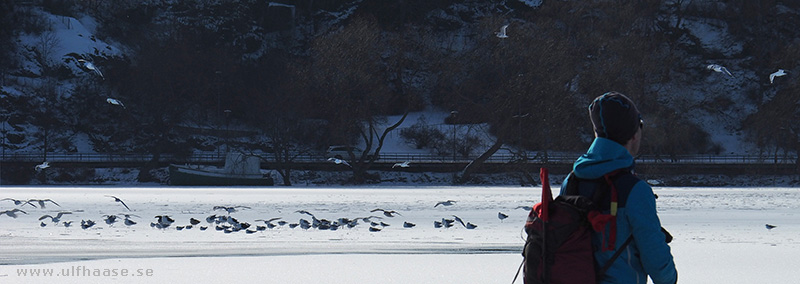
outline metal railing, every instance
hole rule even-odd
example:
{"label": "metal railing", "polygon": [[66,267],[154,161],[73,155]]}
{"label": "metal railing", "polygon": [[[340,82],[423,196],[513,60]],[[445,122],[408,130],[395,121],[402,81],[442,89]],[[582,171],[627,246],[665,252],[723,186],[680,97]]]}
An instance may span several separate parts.
{"label": "metal railing", "polygon": [[[642,164],[795,164],[798,160],[797,155],[766,156],[762,155],[644,155],[637,158],[637,163]],[[47,153],[46,160],[50,162],[91,163],[130,163],[147,162],[152,160],[153,154],[131,153],[86,153],[68,152],[66,153]],[[377,162],[384,163],[390,163],[408,161],[419,163],[463,163],[473,161],[477,156],[461,156],[409,153],[381,153]],[[486,163],[505,163],[520,162],[550,164],[567,164],[572,163],[582,154],[578,153],[555,153],[544,155],[531,155],[526,158],[511,154],[497,153],[488,159]],[[183,163],[225,163],[225,153],[211,152],[202,152],[188,155],[161,154],[159,158],[160,162]],[[5,152],[0,155],[0,162],[43,162],[46,156],[42,153],[20,152]],[[302,163],[310,163],[325,162],[327,158],[322,154],[312,154],[310,155],[300,155],[293,159],[293,162]],[[275,160],[270,153],[260,155],[267,161]]]}

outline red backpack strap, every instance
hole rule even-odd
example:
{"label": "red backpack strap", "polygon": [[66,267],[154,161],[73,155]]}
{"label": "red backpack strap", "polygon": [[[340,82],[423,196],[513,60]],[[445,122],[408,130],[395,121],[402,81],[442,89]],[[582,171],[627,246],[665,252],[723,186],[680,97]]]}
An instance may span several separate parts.
{"label": "red backpack strap", "polygon": [[618,192],[615,184],[612,178],[623,170],[616,170],[602,176],[609,186],[611,202],[609,214],[601,214],[600,212],[594,211],[589,213],[588,217],[593,229],[597,232],[603,232],[604,237],[605,235],[604,230],[607,223],[610,227],[610,231],[606,239],[602,240],[606,243],[602,246],[602,251],[612,251],[615,249],[615,245],[617,232],[617,226],[616,219],[619,201],[618,200]]}

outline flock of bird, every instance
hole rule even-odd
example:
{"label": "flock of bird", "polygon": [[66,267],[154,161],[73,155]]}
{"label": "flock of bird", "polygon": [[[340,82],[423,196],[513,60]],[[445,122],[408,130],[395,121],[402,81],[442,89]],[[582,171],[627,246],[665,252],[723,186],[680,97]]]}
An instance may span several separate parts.
{"label": "flock of bird", "polygon": [[[76,58],[76,60],[78,67],[84,70],[96,73],[101,79],[105,80],[104,76],[100,69],[92,62],[88,60],[81,58]],[[121,100],[114,98],[108,97],[106,100],[107,103],[121,107],[126,110],[125,104]],[[49,164],[46,160],[43,163],[35,166],[35,169],[37,172],[45,169],[51,166]]]}
{"label": "flock of bird", "polygon": [[[100,69],[92,62],[83,58],[75,58],[79,68],[88,72],[93,72],[103,80],[105,80],[104,76]],[[106,100],[107,103],[121,107],[124,109],[126,108],[122,101],[118,99],[109,97]]]}
{"label": "flock of bird", "polygon": [[[351,229],[361,224],[367,224],[369,232],[379,232],[392,224],[385,222],[385,218],[393,218],[404,215],[397,211],[378,208],[368,211],[375,214],[356,218],[342,217],[332,220],[321,218],[306,210],[298,210],[293,213],[309,216],[306,218],[299,218],[297,222],[290,222],[281,217],[266,218],[253,220],[254,225],[249,222],[242,222],[230,214],[253,208],[240,205],[232,206],[220,206],[212,207],[213,212],[220,212],[204,217],[205,223],[199,219],[192,217],[185,223],[178,225],[175,219],[167,215],[155,215],[150,227],[163,230],[173,228],[178,231],[190,230],[196,227],[201,231],[206,231],[209,227],[227,234],[241,231],[251,234],[280,227],[325,230]],[[4,198],[0,201],[10,201],[18,208],[0,211],[0,216],[5,216],[16,219],[22,214],[29,215],[28,211],[32,209],[46,209],[49,204],[61,207],[58,203],[51,199],[24,199]],[[38,218],[40,227],[55,226],[71,227],[74,220],[62,220],[68,215],[75,214],[70,211],[59,211],[51,214],[44,214]],[[471,222],[466,222],[457,215],[451,215],[433,221],[434,228],[449,228],[459,224],[470,231],[479,227]],[[138,215],[127,213],[102,215],[102,221],[107,225],[112,226],[119,222],[128,227],[134,226],[139,223],[132,218],[142,218]],[[79,226],[85,230],[93,227],[98,223],[90,219],[82,219]],[[437,202],[433,207],[447,207],[456,205],[456,199]],[[105,195],[127,210],[132,211],[128,205],[120,198],[110,195]],[[414,228],[417,224],[403,220],[402,228]],[[497,217],[501,222],[510,216],[502,212],[498,212]],[[518,206],[514,209],[530,211],[532,206]],[[766,229],[771,230],[778,226],[766,224]],[[26,211],[22,209],[27,206],[31,208]]]}
{"label": "flock of bird", "polygon": [[[721,65],[717,64],[707,64],[706,68],[713,71],[727,75],[731,77],[735,77],[731,71],[727,68]],[[776,77],[784,76],[788,74],[784,69],[778,69],[778,70],[770,74],[769,77],[770,84],[773,84]],[[506,24],[501,27],[499,32],[495,32],[495,36],[501,39],[505,39],[509,37],[507,31],[509,24]]]}
{"label": "flock of bird", "polygon": [[[212,212],[218,212],[199,219],[194,217],[189,218],[188,223],[178,224],[174,218],[168,215],[155,215],[149,227],[164,230],[173,228],[179,231],[196,228],[202,231],[212,228],[217,231],[228,233],[243,231],[250,234],[280,227],[325,230],[351,229],[361,224],[367,224],[369,232],[378,232],[392,225],[384,220],[403,216],[399,211],[377,208],[369,211],[368,216],[360,217],[342,217],[331,220],[323,218],[319,218],[314,214],[306,210],[298,210],[293,213],[309,216],[299,218],[297,222],[290,222],[281,217],[256,219],[251,222],[241,222],[231,214],[253,208],[241,205],[231,206],[220,206],[212,207]],[[58,203],[50,199],[25,199],[4,198],[0,201],[12,201],[16,208],[0,212],[0,216],[5,215],[12,218],[17,218],[22,214],[29,215],[32,208],[45,209],[48,203],[60,207]],[[71,227],[75,220],[66,220],[68,215],[73,215],[73,211],[58,211],[53,213],[45,214],[38,218],[40,227],[56,226]],[[434,228],[449,228],[459,224],[469,230],[475,229],[479,226],[465,220],[456,215],[449,215],[433,221]],[[139,224],[134,218],[142,219],[138,215],[127,213],[102,215],[102,222],[112,227],[119,222],[129,227]],[[83,230],[93,228],[98,222],[89,219],[81,219],[80,226]],[[105,195],[121,205],[126,211],[133,211],[122,199],[111,195]],[[452,200],[447,200],[436,203],[433,208],[440,206],[447,207],[455,205],[458,201]],[[414,222],[402,221],[402,228],[413,228],[417,226]],[[501,222],[509,216],[499,211],[497,217]],[[529,206],[519,206],[518,209],[530,210]],[[31,207],[26,211],[22,209],[27,206]]]}
{"label": "flock of bird", "polygon": [[[735,76],[725,67],[721,65],[717,64],[708,64],[705,68],[733,77]],[[507,31],[509,24],[504,24],[497,33],[495,32],[496,37],[503,39],[509,38]],[[784,76],[788,74],[784,69],[779,69],[775,72],[771,73],[769,77],[770,84],[773,84],[776,77]],[[333,163],[347,166],[352,167],[346,160],[337,158],[329,158],[328,161]],[[410,161],[405,161],[405,162],[393,164],[392,168],[400,167],[405,168],[410,167]]]}
{"label": "flock of bird", "polygon": [[[717,64],[710,64],[706,66],[706,68],[713,71],[727,75],[731,77],[735,77],[727,68],[721,65]],[[778,69],[778,70],[774,72],[769,75],[770,84],[773,84],[776,77],[779,77],[784,76],[788,74],[784,69]]]}
{"label": "flock of bird", "polygon": [[[356,226],[358,219],[371,224],[370,231],[380,231],[378,225],[385,227],[389,225],[383,222],[377,223],[369,219],[382,217],[376,216],[364,217],[352,219],[342,218],[332,222],[324,219],[317,219],[313,214],[299,210],[312,217],[312,223],[302,218],[299,223],[288,224],[291,228],[299,226],[304,229],[313,228],[320,228],[335,229],[343,225],[350,227]],[[216,230],[232,231],[238,229],[245,229],[250,232],[248,223],[238,223],[235,218],[229,217],[212,215],[206,219],[208,223],[217,223]],[[444,218],[440,221],[434,221],[434,226],[438,228],[443,227],[448,228],[457,222],[469,230],[478,227],[470,222],[465,223],[457,216],[453,215],[452,219]],[[42,200],[32,199],[26,201],[9,198],[5,198],[0,201],[11,200],[18,206],[28,205],[36,207],[33,202],[37,202],[40,208],[45,208],[45,202],[50,202],[58,206],[55,202],[49,199]],[[94,72],[104,80],[104,76],[100,69],[90,61],[83,59],[76,59],[80,67],[85,70]],[[151,227],[163,229],[168,227],[175,221],[168,216],[156,216],[157,222],[151,223]],[[734,77],[728,68],[718,64],[710,64],[705,67],[713,71]],[[0,211],[0,216],[4,215],[14,218],[18,217],[17,213],[28,214],[17,207],[11,210]],[[53,223],[59,223],[62,216],[72,212],[59,212],[55,217],[48,215],[43,215],[39,220],[50,218]],[[774,83],[775,78],[787,75],[785,69],[779,69],[769,75],[770,84]],[[507,31],[509,24],[505,24],[495,34],[497,38],[505,39],[509,37]],[[274,218],[266,220],[259,219],[255,221],[264,221],[265,226],[257,226],[257,230],[262,228],[273,228],[277,225],[271,223],[281,218]],[[226,207],[222,206],[215,206],[212,210],[224,209],[229,214],[234,212],[239,208],[250,208],[243,206]],[[176,226],[177,230],[189,229],[201,222],[192,218],[189,225],[183,226]],[[126,108],[122,101],[110,97],[105,100],[110,104]],[[381,209],[375,209],[370,212],[382,211],[386,217],[393,217],[400,214],[395,211],[388,211]],[[329,158],[328,161],[337,164],[351,166],[345,159]],[[105,215],[105,222],[110,225],[116,222],[117,215]],[[124,223],[129,226],[137,224],[129,218],[136,215],[124,214]],[[35,166],[35,171],[41,171],[51,166],[47,161]],[[400,167],[407,168],[411,166],[410,160],[399,163],[395,163],[392,168]],[[436,203],[434,206],[452,206],[457,201],[450,200]],[[82,220],[82,228],[86,229],[91,227],[96,223],[91,220]],[[127,210],[132,211],[121,199],[113,196],[108,196],[113,198],[124,206]],[[499,211],[497,216],[501,221],[509,216]],[[408,228],[415,227],[414,223],[404,222],[404,227]],[[771,230],[776,227],[767,223],[766,228]],[[72,221],[67,221],[62,224],[68,228]],[[285,221],[277,221],[280,226],[287,224]],[[522,209],[530,210],[529,207],[521,206]],[[200,226],[201,230],[205,230],[205,226]],[[47,226],[43,221],[41,227]],[[222,223],[228,223],[228,225],[218,225]]]}
{"label": "flock of bird", "polygon": [[[345,165],[349,167],[352,167],[346,160],[333,157],[326,159],[330,162],[335,163],[333,164]],[[402,168],[407,168],[411,167],[411,161],[406,161],[393,164],[392,169],[399,167]]]}
{"label": "flock of bird", "polygon": [[[85,70],[94,72],[104,80],[105,79],[103,74],[97,66],[90,61],[83,59],[76,59],[80,67]],[[710,64],[706,66],[708,69],[734,77],[732,73],[724,66],[717,64]],[[509,38],[507,31],[509,24],[502,25],[499,31],[495,32],[495,36],[501,39]],[[774,83],[774,78],[787,75],[786,71],[782,69],[777,69],[779,70],[769,75],[770,84]],[[109,104],[116,105],[125,108],[125,105],[118,99],[108,97],[106,100]],[[331,158],[331,161],[340,164],[350,165],[344,160]],[[408,164],[402,165],[399,163],[394,166],[408,167]]]}

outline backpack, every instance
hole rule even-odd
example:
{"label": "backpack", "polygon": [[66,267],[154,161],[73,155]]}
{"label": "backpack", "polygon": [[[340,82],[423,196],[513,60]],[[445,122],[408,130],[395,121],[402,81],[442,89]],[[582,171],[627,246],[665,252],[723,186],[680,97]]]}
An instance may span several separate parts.
{"label": "backpack", "polygon": [[[614,250],[616,234],[616,212],[619,207],[623,207],[630,190],[638,179],[630,171],[623,169],[613,171],[598,179],[589,180],[577,178],[574,173],[570,173],[565,192],[553,200],[550,189],[547,168],[542,168],[540,174],[542,185],[542,202],[536,204],[530,212],[524,228],[528,235],[522,254],[524,258],[522,265],[525,284],[552,283],[596,283],[628,244],[632,241],[632,237],[628,238],[607,263],[598,268],[594,258],[594,250]],[[610,224],[610,229],[600,249],[592,246],[592,230],[605,233],[606,224]],[[625,190],[616,190],[621,185]]]}

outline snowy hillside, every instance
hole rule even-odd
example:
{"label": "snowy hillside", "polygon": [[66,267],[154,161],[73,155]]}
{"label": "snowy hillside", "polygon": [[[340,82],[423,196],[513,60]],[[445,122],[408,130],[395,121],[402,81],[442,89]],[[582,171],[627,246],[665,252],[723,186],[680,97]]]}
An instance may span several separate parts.
{"label": "snowy hillside", "polygon": [[[335,1],[323,4],[244,1],[234,3],[202,2],[190,7],[169,2],[149,1],[118,6],[82,3],[59,5],[35,1],[5,4],[0,11],[18,21],[17,25],[3,25],[4,52],[0,93],[4,152],[34,153],[67,152],[191,153],[221,151],[236,148],[261,151],[275,150],[278,135],[288,135],[293,147],[321,153],[328,145],[365,145],[357,130],[375,117],[380,131],[397,121],[403,111],[410,111],[407,120],[388,135],[383,153],[445,153],[445,147],[413,147],[400,133],[420,124],[439,132],[439,145],[454,145],[474,136],[477,142],[470,154],[477,155],[499,138],[508,148],[523,147],[530,151],[580,151],[592,139],[582,105],[606,90],[624,91],[637,100],[646,122],[646,154],[794,154],[799,147],[786,137],[800,133],[790,121],[800,112],[791,102],[800,60],[795,54],[797,35],[791,20],[800,18],[800,4],[761,4],[718,1],[653,1],[646,10],[595,3],[530,1],[433,1],[414,7],[401,3],[377,4],[366,1]],[[497,28],[507,23],[509,38],[496,38]],[[728,68],[730,75],[706,68],[714,63]],[[770,80],[770,74],[784,68],[787,75]],[[588,23],[621,23],[617,26],[584,26]],[[773,29],[778,21],[788,23],[786,29]],[[451,110],[460,110],[458,118],[450,118]],[[281,129],[304,130],[286,133]]]}

